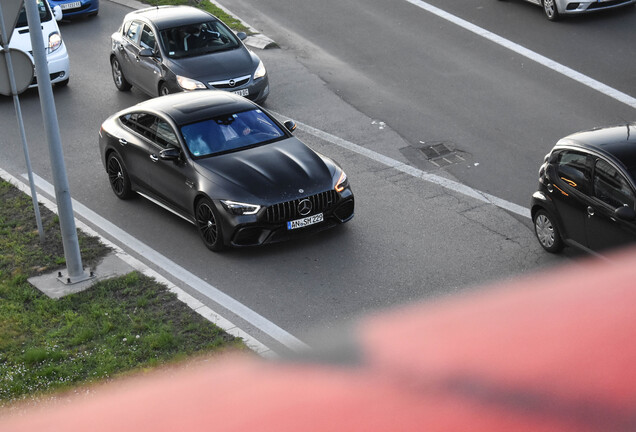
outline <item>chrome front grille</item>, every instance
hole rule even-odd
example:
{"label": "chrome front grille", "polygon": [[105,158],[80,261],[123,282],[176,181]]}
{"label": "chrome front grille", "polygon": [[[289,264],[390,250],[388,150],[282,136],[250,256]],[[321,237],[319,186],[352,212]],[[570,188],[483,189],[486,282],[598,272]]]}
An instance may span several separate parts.
{"label": "chrome front grille", "polygon": [[[278,223],[298,219],[306,216],[324,212],[332,207],[337,202],[337,193],[334,189],[324,192],[307,197],[305,197],[294,200],[276,204],[269,206],[266,210],[267,223]],[[301,215],[298,210],[300,202],[306,199],[311,202],[312,208],[311,212],[305,215]]]}
{"label": "chrome front grille", "polygon": [[249,82],[250,75],[246,75],[248,76],[244,76],[228,80],[218,81],[212,82],[208,82],[208,85],[218,89],[230,89],[243,86]]}

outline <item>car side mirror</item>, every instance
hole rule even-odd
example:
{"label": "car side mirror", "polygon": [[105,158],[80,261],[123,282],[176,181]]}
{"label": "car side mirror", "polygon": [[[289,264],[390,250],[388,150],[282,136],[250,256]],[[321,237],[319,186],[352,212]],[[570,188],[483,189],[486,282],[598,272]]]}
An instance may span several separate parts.
{"label": "car side mirror", "polygon": [[58,21],[62,20],[63,16],[63,12],[60,6],[58,5],[57,5],[53,7],[53,14],[56,20],[57,21]]}
{"label": "car side mirror", "polygon": [[181,153],[179,149],[174,147],[169,147],[171,148],[164,149],[160,151],[160,158],[163,160],[175,160],[179,159]]}
{"label": "car side mirror", "polygon": [[289,132],[293,132],[297,127],[296,123],[292,120],[288,120],[284,122],[284,126],[287,128]]}
{"label": "car side mirror", "polygon": [[616,218],[627,221],[632,221],[636,220],[636,211],[630,207],[626,206],[621,206],[615,210],[615,214]]}
{"label": "car side mirror", "polygon": [[240,32],[236,33],[236,36],[241,40],[245,40],[247,38],[247,34],[244,32]]}
{"label": "car side mirror", "polygon": [[145,48],[139,51],[139,56],[142,57],[153,57],[154,55],[154,53],[152,49],[148,48]]}

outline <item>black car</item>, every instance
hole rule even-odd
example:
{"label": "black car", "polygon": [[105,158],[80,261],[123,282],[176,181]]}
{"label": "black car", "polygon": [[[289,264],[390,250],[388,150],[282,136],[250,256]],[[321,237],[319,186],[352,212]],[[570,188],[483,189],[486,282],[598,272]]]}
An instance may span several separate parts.
{"label": "black car", "polygon": [[550,252],[559,252],[564,245],[571,245],[593,253],[636,241],[636,122],[618,126],[598,128],[573,134],[561,139],[547,156],[539,171],[539,190],[532,195],[531,212],[537,237],[543,248]]}
{"label": "black car", "polygon": [[242,41],[247,36],[242,31],[236,34],[212,14],[197,8],[188,6],[159,6],[135,11],[126,15],[118,31],[112,34],[110,58],[113,79],[117,88],[125,92],[134,86],[151,96],[163,95],[186,90],[219,89],[235,93],[262,104],[269,94],[269,85],[266,70],[258,56],[246,48]]}
{"label": "black car", "polygon": [[290,119],[282,125],[258,105],[242,97],[222,91],[207,90],[191,93],[180,93],[151,99],[112,115],[102,124],[99,134],[100,153],[113,191],[121,199],[131,198],[136,192],[196,225],[206,246],[215,252],[226,246],[250,246],[283,240],[301,233],[316,232],[348,221],[354,216],[354,197],[345,173],[334,161],[313,151],[291,134],[296,125]]}

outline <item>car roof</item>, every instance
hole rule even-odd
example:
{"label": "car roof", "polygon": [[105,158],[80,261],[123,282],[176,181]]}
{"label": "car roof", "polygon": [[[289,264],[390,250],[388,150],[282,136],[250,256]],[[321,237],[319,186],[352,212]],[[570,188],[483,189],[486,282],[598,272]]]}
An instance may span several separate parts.
{"label": "car roof", "polygon": [[160,97],[150,99],[140,103],[126,110],[126,112],[137,111],[148,111],[158,113],[172,118],[177,125],[183,125],[227,114],[240,112],[252,109],[259,106],[241,96],[220,90],[196,90],[191,92],[182,92]]}
{"label": "car roof", "polygon": [[575,133],[560,139],[556,146],[576,146],[606,154],[611,156],[619,161],[628,168],[636,167],[636,122],[629,122],[621,125],[606,127],[601,127]]}
{"label": "car roof", "polygon": [[125,20],[136,19],[144,19],[153,23],[158,30],[177,27],[212,20],[218,19],[213,15],[201,9],[189,6],[181,5],[179,6],[167,5],[141,9],[127,14]]}

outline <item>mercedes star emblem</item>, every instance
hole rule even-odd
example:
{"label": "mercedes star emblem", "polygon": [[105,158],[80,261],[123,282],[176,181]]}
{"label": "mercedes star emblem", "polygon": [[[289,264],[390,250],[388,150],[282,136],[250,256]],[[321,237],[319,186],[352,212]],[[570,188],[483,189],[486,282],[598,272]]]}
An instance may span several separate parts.
{"label": "mercedes star emblem", "polygon": [[300,215],[304,216],[308,215],[311,211],[312,210],[312,206],[311,202],[307,199],[304,199],[298,203],[298,211]]}

